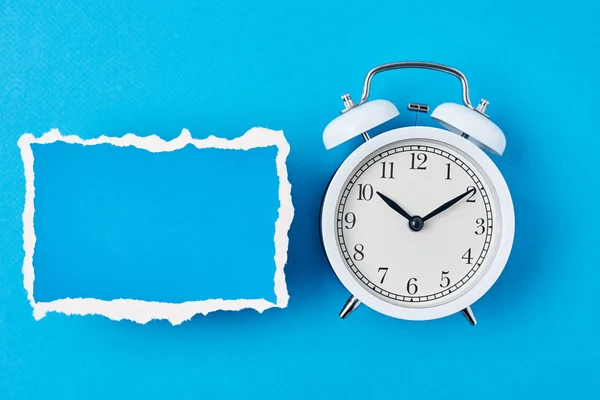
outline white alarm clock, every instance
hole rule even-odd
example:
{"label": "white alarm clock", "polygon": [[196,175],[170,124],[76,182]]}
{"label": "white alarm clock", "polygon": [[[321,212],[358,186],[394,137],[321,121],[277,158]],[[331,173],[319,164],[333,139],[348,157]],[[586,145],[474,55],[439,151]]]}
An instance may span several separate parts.
{"label": "white alarm clock", "polygon": [[[326,255],[335,274],[351,294],[340,314],[343,319],[362,303],[385,315],[408,320],[429,320],[443,317],[462,311],[472,325],[477,323],[470,306],[487,292],[496,281],[506,265],[512,247],[515,225],[512,198],[503,176],[485,151],[501,156],[506,146],[505,134],[484,114],[488,103],[484,98],[476,109],[470,102],[468,83],[465,76],[458,70],[444,65],[422,62],[399,62],[377,66],[366,75],[361,101],[354,105],[349,95],[342,96],[346,109],[324,129],[323,138],[325,148],[330,149],[360,134],[365,140],[338,168],[326,189],[321,208],[321,237]],[[463,105],[444,102],[430,114],[445,129],[422,126],[413,126],[394,129],[370,138],[367,131],[399,115],[399,111],[391,102],[384,100],[368,101],[371,79],[379,72],[403,68],[424,68],[448,73],[459,78],[462,84]],[[410,103],[407,109],[418,112],[429,112],[429,106]]]}

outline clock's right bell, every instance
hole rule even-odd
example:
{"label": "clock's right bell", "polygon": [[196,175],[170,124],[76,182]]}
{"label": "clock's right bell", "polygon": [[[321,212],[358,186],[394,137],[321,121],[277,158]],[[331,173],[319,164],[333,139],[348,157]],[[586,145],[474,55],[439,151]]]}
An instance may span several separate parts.
{"label": "clock's right bell", "polygon": [[455,133],[468,135],[468,139],[483,149],[498,155],[502,155],[506,146],[506,139],[501,129],[486,116],[482,112],[454,103],[443,103],[436,108],[430,116],[436,120],[447,129]]}

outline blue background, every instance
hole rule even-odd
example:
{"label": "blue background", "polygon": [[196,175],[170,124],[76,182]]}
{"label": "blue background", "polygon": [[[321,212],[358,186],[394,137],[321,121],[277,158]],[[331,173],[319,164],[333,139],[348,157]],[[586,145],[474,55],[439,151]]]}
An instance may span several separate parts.
{"label": "blue background", "polygon": [[[600,85],[597,68],[600,31],[598,2],[545,2],[507,0],[500,2],[343,1],[165,2],[158,6],[138,2],[66,3],[2,2],[0,15],[0,397],[8,399],[199,398],[416,398],[599,397],[600,350],[597,340],[598,318],[597,203],[599,169],[596,154],[600,117],[595,103]],[[165,321],[140,325],[97,317],[70,317],[54,314],[35,322],[22,285],[22,220],[25,181],[16,141],[24,131],[38,135],[53,127],[88,138],[132,132],[172,139],[186,126],[196,138],[212,134],[234,138],[254,125],[284,130],[292,148],[288,165],[297,215],[292,226],[287,277],[291,299],[287,309],[264,312],[216,313],[173,328]],[[321,144],[321,130],[341,109],[340,95],[349,91],[358,99],[365,72],[381,62],[422,59],[458,66],[470,79],[473,100],[486,96],[491,102],[488,114],[506,131],[508,146],[504,157],[494,157],[512,190],[517,216],[516,240],[508,267],[492,290],[474,306],[480,324],[472,329],[460,315],[429,322],[409,322],[387,318],[363,307],[343,322],[336,316],[348,294],[326,264],[317,235],[318,206],[326,183],[337,166],[360,142],[360,138],[327,153]],[[461,101],[456,80],[429,72],[408,71],[375,78],[373,96],[393,100],[402,110],[409,101],[435,105],[443,101]],[[411,124],[415,118],[406,112],[386,127]]]}
{"label": "blue background", "polygon": [[50,301],[64,298],[133,299],[174,303],[211,299],[265,299],[275,304],[274,280],[275,270],[275,222],[278,217],[279,199],[275,159],[278,149],[274,146],[247,150],[198,149],[190,145],[174,152],[153,153],[132,147],[122,148],[109,145],[86,146],[55,143],[48,145],[33,145],[35,177],[34,223],[37,240],[33,260],[35,274],[34,297],[36,301]]}

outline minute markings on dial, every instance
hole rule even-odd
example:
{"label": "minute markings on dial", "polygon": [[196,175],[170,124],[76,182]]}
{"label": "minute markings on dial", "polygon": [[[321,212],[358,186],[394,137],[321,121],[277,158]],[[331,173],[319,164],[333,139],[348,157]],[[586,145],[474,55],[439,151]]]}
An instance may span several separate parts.
{"label": "minute markings on dial", "polygon": [[[492,218],[491,209],[487,194],[477,175],[472,171],[468,165],[450,153],[430,146],[423,146],[405,145],[386,149],[368,159],[364,160],[347,182],[338,205],[338,244],[349,267],[360,281],[364,283],[367,287],[383,296],[399,301],[420,302],[434,300],[454,291],[463,286],[476,272],[480,267],[490,247]],[[472,268],[463,276],[462,271],[460,276],[452,279],[452,285],[448,284],[446,275],[442,276],[444,287],[440,286],[439,275],[437,284],[441,290],[435,293],[425,292],[427,293],[419,296],[419,291],[412,295],[396,293],[390,293],[389,288],[380,287],[381,282],[381,272],[376,276],[369,273],[371,279],[363,274],[369,272],[365,269],[373,268],[377,271],[377,265],[370,266],[366,257],[367,264],[361,264],[360,270],[352,259],[347,249],[341,222],[343,217],[349,194],[360,181],[365,185],[366,180],[360,180],[361,175],[369,169],[372,165],[381,161],[391,155],[406,151],[415,151],[432,154],[443,157],[449,160],[456,166],[465,171],[473,182],[474,188],[478,188],[478,198],[483,200],[482,206],[487,216],[485,230],[480,237],[486,238],[480,254],[472,253],[473,262],[468,266]],[[447,178],[445,164],[439,179],[443,180]],[[463,255],[466,249],[462,249],[457,258]],[[388,275],[394,273],[394,269],[390,267]],[[388,283],[389,275],[385,280],[384,287]],[[377,169],[380,178],[382,169]],[[367,207],[374,207],[375,203]],[[355,243],[352,238],[352,247]],[[467,194],[472,192],[467,190]],[[480,232],[482,228],[477,228]],[[366,270],[361,273],[361,269]],[[478,244],[477,251],[480,248]],[[406,288],[401,291],[405,292]]]}

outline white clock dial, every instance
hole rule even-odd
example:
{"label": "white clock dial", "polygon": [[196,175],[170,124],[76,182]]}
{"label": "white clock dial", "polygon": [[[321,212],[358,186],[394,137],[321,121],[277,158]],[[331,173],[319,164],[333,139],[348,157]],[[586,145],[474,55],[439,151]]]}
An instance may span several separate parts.
{"label": "white clock dial", "polygon": [[335,224],[338,247],[347,267],[358,282],[375,296],[387,302],[408,307],[430,307],[447,302],[467,291],[484,272],[494,255],[498,207],[486,176],[468,156],[453,146],[432,140],[414,139],[393,142],[371,153],[357,165],[343,185],[336,205]]}

